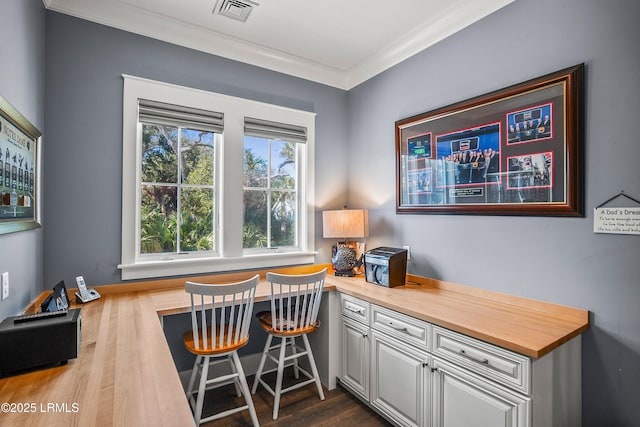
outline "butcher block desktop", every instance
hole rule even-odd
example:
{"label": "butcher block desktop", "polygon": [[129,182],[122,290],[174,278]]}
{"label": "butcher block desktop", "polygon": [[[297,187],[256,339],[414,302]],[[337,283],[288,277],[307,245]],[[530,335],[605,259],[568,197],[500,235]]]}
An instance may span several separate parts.
{"label": "butcher block desktop", "polygon": [[539,358],[589,329],[589,311],[543,302],[446,282],[414,275],[408,275],[406,285],[399,288],[389,288],[372,285],[363,281],[354,280],[348,281],[337,278],[333,280],[338,291],[364,299],[370,302],[482,340],[514,351],[533,358]]}
{"label": "butcher block desktop", "polygon": [[[190,301],[182,278],[95,287],[103,298],[82,306],[82,340],[78,358],[65,365],[0,379],[0,402],[9,404],[0,416],[2,425],[65,426],[110,425],[165,426],[191,425],[193,419],[162,328],[162,316],[190,312]],[[408,274],[406,286],[387,288],[365,282],[363,278],[327,276],[324,292],[339,292],[507,349],[532,358],[539,358],[589,329],[589,311],[527,299]],[[249,278],[256,271],[202,276],[188,279],[201,282],[222,282]],[[262,279],[256,294],[256,301],[268,301],[271,292],[269,284],[264,280],[266,270],[260,272]],[[320,270],[327,265],[310,266],[270,270],[288,274],[300,274]],[[340,322],[339,308],[328,310],[332,317],[323,321]],[[324,367],[330,374],[328,387],[335,387],[335,368]],[[328,336],[329,346],[340,346],[340,336]],[[325,298],[322,304],[337,304],[337,298]],[[32,310],[46,294],[42,294],[26,311]],[[324,364],[337,366],[340,362],[325,359]],[[327,325],[320,330],[337,331],[335,327]]]}

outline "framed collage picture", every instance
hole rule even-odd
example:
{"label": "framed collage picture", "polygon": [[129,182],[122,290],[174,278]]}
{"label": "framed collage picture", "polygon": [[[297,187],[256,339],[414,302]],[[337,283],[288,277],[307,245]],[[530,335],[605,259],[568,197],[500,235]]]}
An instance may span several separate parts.
{"label": "framed collage picture", "polygon": [[397,187],[397,213],[426,213],[577,216],[584,216],[582,135],[583,83],[584,65],[580,64],[548,75],[442,108],[395,122]]}

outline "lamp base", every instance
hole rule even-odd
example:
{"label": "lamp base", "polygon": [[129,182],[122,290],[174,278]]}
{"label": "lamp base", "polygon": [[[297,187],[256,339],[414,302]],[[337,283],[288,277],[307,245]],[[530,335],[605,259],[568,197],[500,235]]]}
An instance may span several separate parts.
{"label": "lamp base", "polygon": [[335,270],[335,276],[342,277],[354,277],[355,275],[352,269],[348,270]]}

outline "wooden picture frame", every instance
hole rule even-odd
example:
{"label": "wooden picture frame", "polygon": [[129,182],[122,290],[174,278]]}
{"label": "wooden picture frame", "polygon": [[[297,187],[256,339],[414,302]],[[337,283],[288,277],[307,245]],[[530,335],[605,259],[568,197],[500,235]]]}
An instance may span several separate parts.
{"label": "wooden picture frame", "polygon": [[526,82],[398,121],[395,125],[396,153],[396,213],[478,214],[487,215],[584,216],[583,175],[583,86],[584,64],[579,64]]}
{"label": "wooden picture frame", "polygon": [[4,234],[32,229],[40,227],[40,193],[39,183],[40,175],[40,146],[42,133],[5,99],[0,97],[0,199],[0,234]]}

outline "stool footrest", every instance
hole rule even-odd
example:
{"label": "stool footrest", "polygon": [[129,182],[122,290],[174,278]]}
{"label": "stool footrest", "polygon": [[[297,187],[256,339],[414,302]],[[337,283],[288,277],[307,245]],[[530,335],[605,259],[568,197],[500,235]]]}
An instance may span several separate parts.
{"label": "stool footrest", "polygon": [[302,387],[315,382],[315,378],[310,378],[310,379],[294,384],[288,387],[281,390],[281,393],[284,393],[295,390]]}
{"label": "stool footrest", "polygon": [[229,415],[249,409],[249,405],[245,405],[239,407],[230,409],[213,415],[203,419],[199,422],[203,423],[223,418]]}

